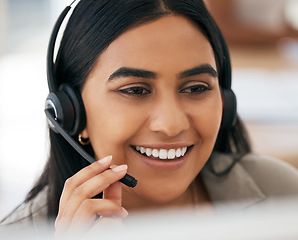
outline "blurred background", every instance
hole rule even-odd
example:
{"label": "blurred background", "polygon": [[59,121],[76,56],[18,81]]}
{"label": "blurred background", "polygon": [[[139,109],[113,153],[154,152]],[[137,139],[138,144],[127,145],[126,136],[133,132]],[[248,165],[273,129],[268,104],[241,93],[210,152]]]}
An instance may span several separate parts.
{"label": "blurred background", "polygon": [[[250,135],[254,151],[258,153],[281,159],[298,168],[298,0],[204,0],[224,33],[230,50],[233,70],[233,88],[237,96],[239,114],[246,124]],[[46,75],[46,55],[48,40],[54,23],[60,13],[72,0],[0,0],[0,219],[23,201],[25,195],[40,174],[47,157],[48,142],[47,138],[46,121],[43,110],[45,99],[48,93]]]}

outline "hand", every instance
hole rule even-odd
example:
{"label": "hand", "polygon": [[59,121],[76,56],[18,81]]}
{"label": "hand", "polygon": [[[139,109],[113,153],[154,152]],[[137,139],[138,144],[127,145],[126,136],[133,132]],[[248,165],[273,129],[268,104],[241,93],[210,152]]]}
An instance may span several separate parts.
{"label": "hand", "polygon": [[[70,178],[66,180],[59,204],[59,211],[55,223],[56,235],[77,232],[78,230],[83,231],[93,228],[105,221],[105,217],[109,219],[109,223],[113,219],[121,219],[127,216],[127,211],[121,206],[122,202],[122,188],[121,183],[117,181],[124,177],[127,171],[127,165],[115,166],[109,169],[112,157],[108,156],[86,167]],[[102,192],[103,192],[103,199],[93,199],[91,198]],[[101,218],[97,219],[98,215]]]}

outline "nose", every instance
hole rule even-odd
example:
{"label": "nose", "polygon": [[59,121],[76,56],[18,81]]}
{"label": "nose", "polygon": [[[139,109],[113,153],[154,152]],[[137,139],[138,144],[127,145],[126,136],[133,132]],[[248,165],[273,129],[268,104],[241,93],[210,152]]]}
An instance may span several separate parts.
{"label": "nose", "polygon": [[150,120],[150,130],[156,132],[162,132],[171,137],[176,136],[180,133],[190,128],[190,123],[188,115],[183,107],[179,102],[179,100],[166,96],[161,100],[157,101],[151,110],[152,114]]}

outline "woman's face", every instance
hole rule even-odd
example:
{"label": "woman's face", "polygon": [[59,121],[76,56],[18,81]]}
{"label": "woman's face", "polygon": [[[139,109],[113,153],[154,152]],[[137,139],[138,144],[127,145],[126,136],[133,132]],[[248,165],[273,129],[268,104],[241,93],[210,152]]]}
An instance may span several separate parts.
{"label": "woman's face", "polygon": [[97,160],[111,154],[113,158],[113,164],[128,164],[128,172],[138,180],[138,184],[133,190],[124,186],[123,189],[131,195],[149,201],[157,203],[166,203],[182,197],[210,156],[219,130],[222,113],[222,105],[214,54],[210,43],[192,22],[181,16],[167,16],[160,19],[129,30],[116,39],[99,57],[95,66],[89,75],[83,88],[82,94],[87,116],[87,126],[82,135],[90,138]]}

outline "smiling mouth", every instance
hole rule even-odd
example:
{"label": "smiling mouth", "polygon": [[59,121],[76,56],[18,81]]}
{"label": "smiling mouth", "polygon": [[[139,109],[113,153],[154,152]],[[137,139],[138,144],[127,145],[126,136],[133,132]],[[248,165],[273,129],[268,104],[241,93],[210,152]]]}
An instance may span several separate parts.
{"label": "smiling mouth", "polygon": [[158,160],[172,160],[179,159],[185,156],[186,153],[191,149],[193,145],[190,145],[192,146],[178,148],[168,149],[163,149],[147,148],[139,146],[131,146],[135,151],[144,156],[152,158]]}

